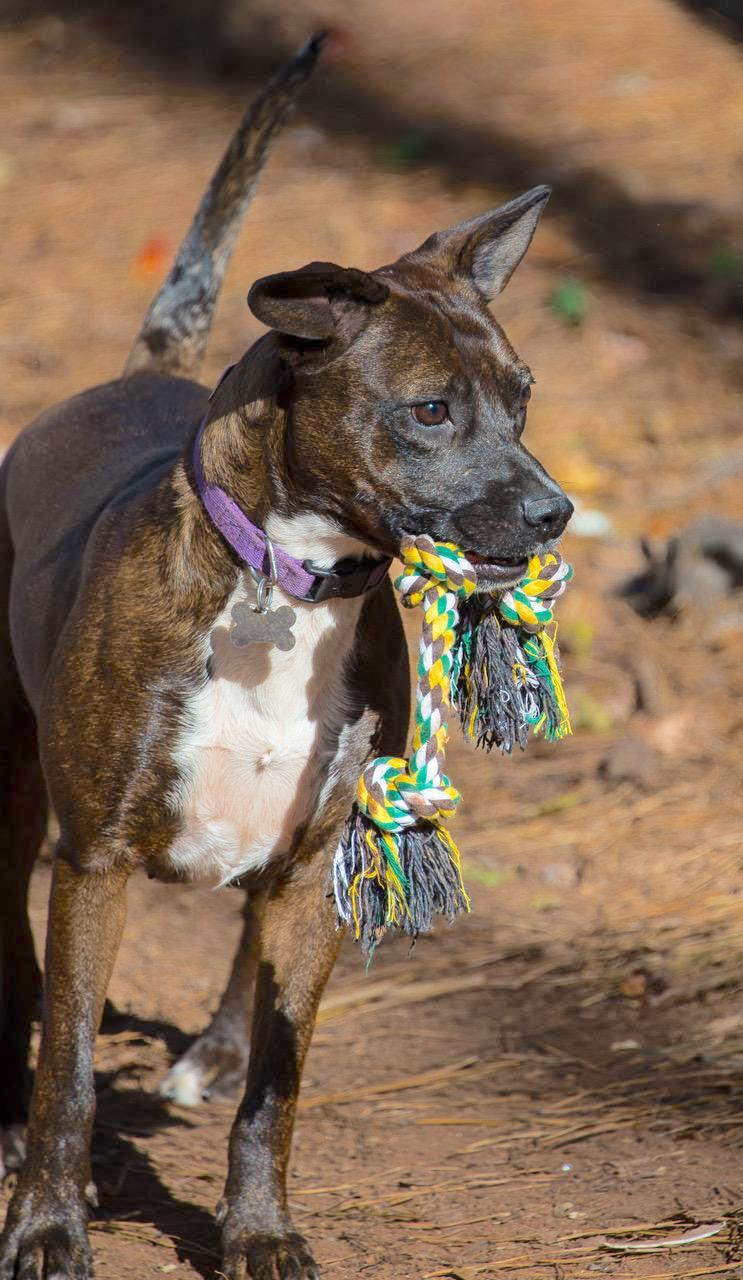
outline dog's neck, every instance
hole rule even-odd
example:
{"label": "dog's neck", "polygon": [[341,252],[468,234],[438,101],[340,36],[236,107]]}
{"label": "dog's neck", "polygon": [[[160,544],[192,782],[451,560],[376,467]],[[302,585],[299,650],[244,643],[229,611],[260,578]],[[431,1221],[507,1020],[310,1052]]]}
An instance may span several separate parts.
{"label": "dog's neck", "polygon": [[286,415],[277,402],[281,384],[280,366],[269,343],[258,343],[224,376],[212,393],[206,424],[201,432],[200,457],[205,483],[220,486],[255,524],[263,528],[270,513],[291,514],[287,491],[285,454]]}
{"label": "dog's neck", "polygon": [[[341,529],[327,517],[307,507],[298,506],[288,483],[286,438],[287,414],[280,404],[281,379],[278,361],[268,342],[258,343],[217,387],[211,399],[207,423],[200,432],[197,444],[204,484],[219,487],[276,546],[299,561],[309,560],[321,569],[329,569],[342,560],[370,555],[370,548]],[[235,564],[225,543],[191,487],[196,504],[188,503],[188,524],[200,526],[199,542],[206,543],[227,562]],[[190,470],[186,456],[180,461],[185,475]],[[192,528],[188,543],[195,543]]]}
{"label": "dog's neck", "polygon": [[308,559],[319,568],[328,569],[340,561],[352,557],[361,558],[370,554],[370,548],[342,531],[325,516],[307,511],[300,512],[290,515],[283,515],[275,511],[270,511],[262,527],[270,539],[290,555],[299,560]]}

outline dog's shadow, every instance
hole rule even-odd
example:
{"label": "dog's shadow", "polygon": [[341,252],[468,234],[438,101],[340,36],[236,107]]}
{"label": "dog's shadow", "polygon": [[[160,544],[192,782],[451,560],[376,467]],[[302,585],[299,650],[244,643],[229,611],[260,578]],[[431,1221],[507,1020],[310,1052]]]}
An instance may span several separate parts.
{"label": "dog's shadow", "polygon": [[101,1201],[101,1208],[95,1212],[91,1224],[91,1235],[93,1246],[99,1234],[115,1234],[120,1223],[149,1224],[171,1242],[176,1256],[182,1264],[188,1264],[206,1280],[211,1280],[220,1261],[218,1233],[213,1213],[189,1201],[177,1198],[158,1176],[152,1161],[134,1142],[107,1127],[97,1128],[93,1143],[92,1166]]}
{"label": "dog's shadow", "polygon": [[131,1010],[123,1012],[116,1007],[111,1000],[106,999],[100,1031],[104,1036],[124,1032],[138,1033],[147,1038],[158,1038],[163,1041],[170,1055],[174,1058],[181,1057],[194,1037],[184,1032],[173,1024],[163,1020],[143,1018]]}
{"label": "dog's shadow", "polygon": [[[137,1138],[145,1139],[166,1128],[196,1129],[197,1121],[176,1110],[160,1095],[128,1085],[125,1089],[116,1088],[121,1072],[115,1069],[96,1073],[97,1115],[92,1147],[93,1178],[99,1190],[100,1206],[91,1223],[93,1245],[99,1234],[115,1234],[122,1223],[150,1225],[171,1242],[177,1259],[210,1280],[220,1262],[220,1240],[213,1213],[190,1200],[179,1199],[161,1179],[150,1156],[139,1147]],[[168,1022],[141,1018],[132,1012],[122,1013],[107,1001],[102,1027],[104,1034],[126,1031],[163,1040],[172,1058],[180,1056],[192,1039]],[[215,1202],[221,1189],[215,1186]]]}

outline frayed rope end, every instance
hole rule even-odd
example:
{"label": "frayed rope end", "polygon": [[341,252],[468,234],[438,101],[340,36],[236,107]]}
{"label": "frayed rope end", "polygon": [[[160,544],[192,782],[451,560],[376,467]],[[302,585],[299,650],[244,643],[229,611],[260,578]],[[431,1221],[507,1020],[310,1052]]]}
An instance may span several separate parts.
{"label": "frayed rope end", "polygon": [[370,955],[388,928],[395,927],[413,937],[432,930],[434,916],[439,913],[452,920],[456,914],[470,911],[470,901],[463,884],[459,852],[448,831],[432,822],[423,821],[394,833],[381,830],[354,806],[336,851],[333,867],[333,890],[340,921],[351,928],[364,953]]}
{"label": "frayed rope end", "polygon": [[460,659],[452,687],[452,701],[459,715],[465,738],[489,751],[494,747],[509,755],[516,747],[525,750],[530,733],[541,734],[549,741],[559,740],[572,732],[559,666],[555,635],[546,626],[536,634],[528,634],[522,628],[506,624],[499,615],[497,604],[477,598],[465,605],[460,616]]}

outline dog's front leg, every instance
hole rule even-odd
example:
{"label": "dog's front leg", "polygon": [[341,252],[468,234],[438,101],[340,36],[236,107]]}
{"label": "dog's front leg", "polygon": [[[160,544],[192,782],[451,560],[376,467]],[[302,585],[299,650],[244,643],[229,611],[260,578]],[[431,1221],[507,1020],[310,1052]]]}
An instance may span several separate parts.
{"label": "dog's front leg", "polygon": [[266,902],[260,927],[260,948],[247,1085],[231,1134],[228,1178],[218,1217],[223,1223],[224,1272],[228,1280],[241,1280],[245,1277],[314,1280],[319,1274],[305,1241],[293,1228],[287,1208],[286,1175],[303,1062],[310,1041],[321,994],[337,955],[341,939],[327,892],[328,860],[321,854],[293,869],[290,878],[278,884]]}
{"label": "dog's front leg", "polygon": [[44,1011],[42,1041],[29,1122],[27,1157],[9,1208],[0,1251],[0,1280],[36,1280],[47,1275],[55,1280],[86,1280],[92,1274],[90,1250],[86,1233],[86,1191],[90,1186],[90,1143],[95,1107],[93,1068],[93,1051],[106,991],[124,923],[127,874],[119,871],[106,873],[78,872],[58,857],[54,870],[47,937]]}

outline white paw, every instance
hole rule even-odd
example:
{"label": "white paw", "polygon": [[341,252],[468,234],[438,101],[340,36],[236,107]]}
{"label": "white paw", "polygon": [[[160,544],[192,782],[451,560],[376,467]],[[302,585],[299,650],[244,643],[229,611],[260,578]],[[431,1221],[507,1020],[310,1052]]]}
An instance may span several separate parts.
{"label": "white paw", "polygon": [[19,1123],[0,1128],[0,1185],[4,1181],[5,1177],[12,1172],[17,1172],[23,1164],[26,1154],[26,1126]]}
{"label": "white paw", "polygon": [[160,1083],[158,1087],[158,1093],[183,1106],[198,1106],[204,1101],[205,1082],[203,1072],[188,1062],[177,1062]]}

